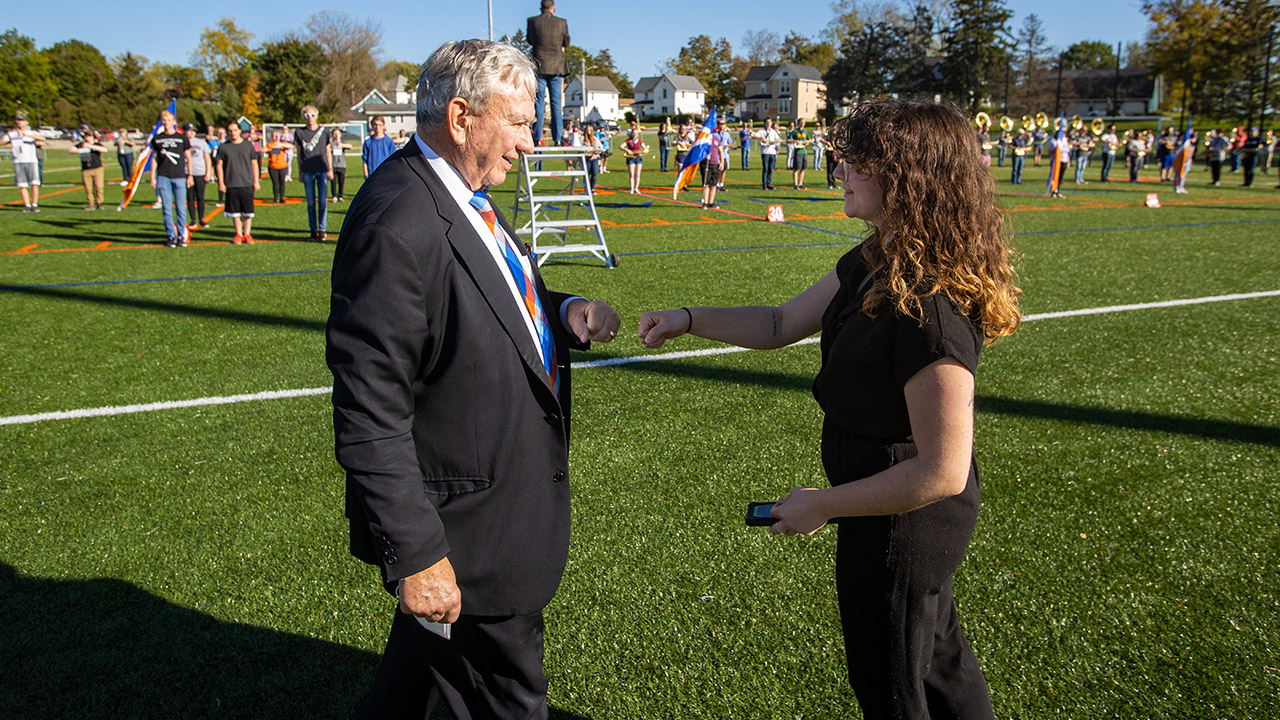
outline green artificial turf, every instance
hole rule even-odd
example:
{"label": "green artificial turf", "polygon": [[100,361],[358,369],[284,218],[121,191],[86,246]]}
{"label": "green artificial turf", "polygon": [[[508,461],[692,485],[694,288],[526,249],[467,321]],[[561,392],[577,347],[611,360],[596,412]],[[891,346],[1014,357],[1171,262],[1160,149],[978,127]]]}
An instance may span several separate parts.
{"label": "green artificial turf", "polygon": [[[1026,324],[984,353],[978,376],[977,452],[983,481],[983,514],[955,587],[964,627],[986,672],[998,718],[1274,718],[1280,715],[1280,544],[1275,517],[1280,446],[1280,296],[1066,317],[1035,317],[1069,310],[1280,290],[1280,196],[1274,171],[1246,190],[1229,173],[1219,189],[1196,167],[1183,197],[1165,183],[1064,184],[1065,200],[1042,198],[1045,170],[1028,167],[1021,187],[993,167],[1017,247]],[[333,459],[329,399],[319,395],[0,426],[0,715],[15,717],[347,717],[371,683],[393,608],[371,569],[347,556],[342,472]],[[561,590],[547,612],[547,667],[553,716],[564,718],[830,718],[859,716],[847,684],[833,583],[834,531],[786,540],[743,525],[745,504],[824,482],[818,456],[820,413],[808,390],[820,356],[812,343],[772,352],[746,352],[584,368],[577,370],[572,468],[573,545]],[[303,205],[258,205],[253,247],[230,245],[230,220],[216,214],[186,249],[167,249],[149,188],[126,212],[84,212],[73,158],[50,157],[46,195],[36,216],[0,206],[0,417],[329,386],[323,336],[333,244],[309,244]],[[840,217],[842,202],[812,170],[805,191],[761,192],[756,172],[731,171],[719,212],[670,203],[669,180],[649,163],[645,195],[607,194],[597,197],[615,270],[588,256],[554,256],[542,267],[549,286],[609,300],[625,319],[618,340],[574,357],[580,361],[717,347],[697,338],[678,338],[656,353],[640,347],[633,330],[642,311],[686,305],[781,303],[820,278],[863,234],[861,223]],[[770,204],[781,204],[789,222],[775,225],[731,213],[762,217]],[[500,207],[514,205],[514,178],[493,193]],[[348,205],[331,204],[329,228],[335,236]],[[600,186],[627,184],[617,162]],[[18,200],[16,188],[2,188],[0,204]],[[1156,191],[1164,208],[1141,206]]]}

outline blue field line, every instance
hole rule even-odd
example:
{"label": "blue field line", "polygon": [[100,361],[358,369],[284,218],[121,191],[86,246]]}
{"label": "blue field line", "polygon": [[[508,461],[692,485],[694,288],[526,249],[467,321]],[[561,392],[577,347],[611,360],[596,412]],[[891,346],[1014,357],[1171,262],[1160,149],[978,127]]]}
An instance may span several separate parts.
{"label": "blue field line", "polygon": [[[45,284],[41,285],[0,285],[0,292],[8,291],[55,288],[122,285],[129,284],[231,279],[329,273],[331,269],[324,269],[163,278]],[[1280,222],[1280,218],[1230,221],[1219,221],[1155,225],[1015,232],[1017,236],[1107,232],[1131,230],[1180,228]],[[792,249],[835,246],[847,244],[841,241],[816,243],[740,246],[717,248],[700,248],[622,253],[616,253],[620,257],[632,257],[734,251]],[[859,241],[865,237],[787,221],[774,224],[790,226]],[[583,259],[595,257],[589,254],[560,255],[563,259]]]}

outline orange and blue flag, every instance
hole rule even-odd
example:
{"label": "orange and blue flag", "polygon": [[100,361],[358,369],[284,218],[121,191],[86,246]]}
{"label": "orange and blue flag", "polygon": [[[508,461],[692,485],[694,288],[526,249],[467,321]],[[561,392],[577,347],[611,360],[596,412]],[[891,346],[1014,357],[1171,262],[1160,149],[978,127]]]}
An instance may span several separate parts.
{"label": "orange and blue flag", "polygon": [[687,154],[683,164],[677,173],[676,181],[673,190],[673,199],[677,198],[679,191],[689,184],[699,164],[708,157],[711,149],[711,135],[716,126],[716,110],[714,106],[709,116],[700,129],[694,143]]}
{"label": "orange and blue flag", "polygon": [[1061,180],[1063,165],[1060,161],[1063,145],[1067,142],[1065,134],[1066,124],[1065,115],[1061,115],[1057,122],[1057,133],[1054,143],[1054,150],[1050,166],[1046,191],[1046,195],[1054,196],[1058,193]]}
{"label": "orange and blue flag", "polygon": [[1174,188],[1176,193],[1186,193],[1185,180],[1193,161],[1195,147],[1192,138],[1192,124],[1191,117],[1189,114],[1187,125],[1184,131],[1182,141],[1175,154],[1173,161]]}
{"label": "orange and blue flag", "polygon": [[[163,127],[162,121],[158,118],[152,129],[143,142],[142,150],[138,154],[137,160],[134,166],[132,174],[123,192],[123,199],[117,209],[118,212],[124,210],[129,204],[144,172],[149,172],[152,158],[151,143],[153,138]],[[166,111],[176,116],[176,99],[171,99]]]}

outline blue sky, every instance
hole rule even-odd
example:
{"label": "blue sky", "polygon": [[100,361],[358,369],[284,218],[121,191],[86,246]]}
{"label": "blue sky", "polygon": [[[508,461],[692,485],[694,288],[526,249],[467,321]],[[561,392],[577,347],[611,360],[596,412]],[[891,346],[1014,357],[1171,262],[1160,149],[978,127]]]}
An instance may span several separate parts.
{"label": "blue sky", "polygon": [[[250,2],[237,5],[195,0],[178,3],[109,3],[62,0],[54,11],[38,2],[19,2],[4,13],[0,31],[13,27],[43,47],[68,39],[78,39],[97,46],[108,58],[129,51],[158,62],[187,63],[202,31],[227,15],[255,35],[255,42],[269,41],[301,29],[310,14],[326,8],[373,20],[382,27],[382,58],[420,62],[444,40],[488,36],[488,3],[484,0],[428,0],[424,2],[330,5],[302,3]],[[632,80],[657,73],[659,66],[677,55],[685,41],[694,34],[724,37],[739,51],[746,30],[770,30],[784,37],[791,29],[813,38],[823,31],[833,16],[829,0],[742,0],[712,3],[690,2],[673,3],[617,2],[612,0],[557,0],[557,14],[568,19],[572,42],[594,53],[608,47],[619,69]],[[1079,40],[1092,39],[1114,44],[1142,39],[1148,26],[1138,0],[1076,0],[1070,3],[1046,3],[1029,0],[1005,0],[1014,15],[1011,25],[1016,29],[1028,13],[1035,12],[1044,20],[1049,44],[1061,48]],[[539,0],[492,0],[495,37],[524,28],[526,17],[537,13]]]}

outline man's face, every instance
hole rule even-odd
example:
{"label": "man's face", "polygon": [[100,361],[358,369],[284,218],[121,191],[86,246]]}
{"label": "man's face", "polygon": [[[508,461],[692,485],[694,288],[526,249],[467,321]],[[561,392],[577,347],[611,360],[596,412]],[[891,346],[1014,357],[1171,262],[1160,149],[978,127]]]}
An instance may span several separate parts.
{"label": "man's face", "polygon": [[461,148],[464,176],[474,190],[486,184],[497,185],[504,181],[507,173],[519,159],[520,154],[533,152],[531,128],[535,118],[534,95],[524,88],[507,85],[502,92],[493,96],[484,111],[469,124],[465,142]]}
{"label": "man's face", "polygon": [[384,121],[378,120],[373,123],[374,131],[376,136],[380,137],[384,135],[386,126]]}
{"label": "man's face", "polygon": [[25,118],[18,118],[17,121],[17,126],[20,131],[26,131],[29,126],[29,121]]}
{"label": "man's face", "polygon": [[227,131],[232,142],[239,142],[241,138],[241,127],[236,123],[228,124]]}

